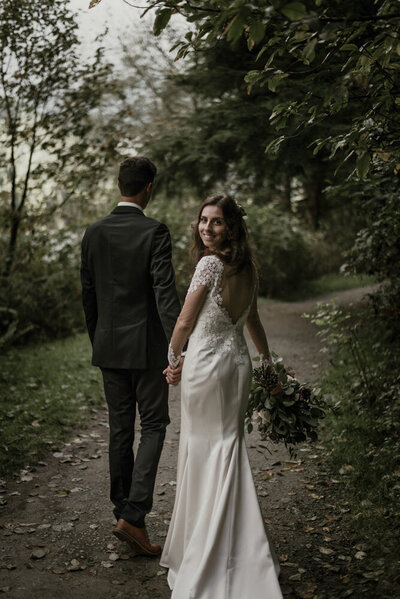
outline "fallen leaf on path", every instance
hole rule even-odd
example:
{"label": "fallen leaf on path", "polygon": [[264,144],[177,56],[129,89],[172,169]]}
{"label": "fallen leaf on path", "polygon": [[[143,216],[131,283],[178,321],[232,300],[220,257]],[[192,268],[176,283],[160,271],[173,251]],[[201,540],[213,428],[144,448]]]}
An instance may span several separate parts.
{"label": "fallen leaf on path", "polygon": [[367,554],[363,551],[357,551],[355,555],[355,558],[359,560],[361,560],[365,558]]}
{"label": "fallen leaf on path", "polygon": [[9,586],[3,586],[5,587],[0,587],[0,592],[5,593],[9,592],[11,589],[11,587]]}
{"label": "fallen leaf on path", "polygon": [[365,572],[362,574],[364,578],[368,579],[369,580],[378,580],[383,573],[384,575],[384,570],[378,570],[374,572]]}
{"label": "fallen leaf on path", "polygon": [[304,530],[306,533],[310,533],[315,530],[315,528],[311,526],[307,525],[306,525],[304,529]]}
{"label": "fallen leaf on path", "polygon": [[287,554],[283,554],[279,556],[279,560],[280,564],[282,562],[287,562],[288,560],[288,556]]}
{"label": "fallen leaf on path", "polygon": [[321,553],[325,555],[331,555],[335,553],[334,550],[328,548],[322,547],[320,547],[318,548]]}
{"label": "fallen leaf on path", "polygon": [[61,575],[66,573],[67,571],[67,569],[65,567],[61,566],[53,566],[51,569],[51,570],[54,574]]}
{"label": "fallen leaf on path", "polygon": [[70,563],[67,567],[67,570],[70,571],[77,571],[81,569],[81,566],[78,560],[74,559],[72,559]]}
{"label": "fallen leaf on path", "polygon": [[67,497],[70,493],[70,491],[66,489],[62,489],[64,490],[59,491],[56,496],[59,497]]}
{"label": "fallen leaf on path", "polygon": [[101,564],[104,568],[110,568],[114,566],[114,563],[110,561],[102,561]]}
{"label": "fallen leaf on path", "polygon": [[32,558],[30,559],[40,559],[44,558],[47,554],[48,553],[48,549],[44,548],[35,548],[32,552],[30,557]]}
{"label": "fallen leaf on path", "polygon": [[108,559],[112,561],[116,561],[120,559],[119,554],[116,553],[112,553],[110,554]]}
{"label": "fallen leaf on path", "polygon": [[300,599],[312,599],[314,596],[315,592],[317,589],[317,585],[312,583],[302,586],[302,588],[296,587],[296,596]]}
{"label": "fallen leaf on path", "polygon": [[56,524],[52,526],[52,529],[56,532],[68,532],[72,530],[73,526],[72,522],[66,522],[64,523]]}

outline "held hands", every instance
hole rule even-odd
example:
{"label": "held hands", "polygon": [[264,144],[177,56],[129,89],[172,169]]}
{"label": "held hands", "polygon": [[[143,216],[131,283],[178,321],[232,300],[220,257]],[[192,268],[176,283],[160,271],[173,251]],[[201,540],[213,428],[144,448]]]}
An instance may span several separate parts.
{"label": "held hands", "polygon": [[184,358],[182,356],[179,363],[179,364],[176,368],[172,368],[170,365],[162,372],[166,376],[166,380],[169,385],[171,385],[176,386],[180,381]]}

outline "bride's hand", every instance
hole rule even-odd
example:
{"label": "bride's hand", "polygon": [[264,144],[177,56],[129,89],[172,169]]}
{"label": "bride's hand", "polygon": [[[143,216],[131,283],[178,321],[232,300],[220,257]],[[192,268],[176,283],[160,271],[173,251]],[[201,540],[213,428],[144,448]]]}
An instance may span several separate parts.
{"label": "bride's hand", "polygon": [[171,385],[175,386],[180,382],[183,363],[183,358],[181,358],[180,362],[177,368],[173,368],[169,365],[162,373],[166,376],[166,380],[169,385]]}

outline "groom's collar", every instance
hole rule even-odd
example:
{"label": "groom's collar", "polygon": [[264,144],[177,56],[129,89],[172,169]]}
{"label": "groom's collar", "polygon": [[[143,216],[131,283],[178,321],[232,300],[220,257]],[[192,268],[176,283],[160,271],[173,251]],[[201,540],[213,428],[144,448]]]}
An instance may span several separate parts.
{"label": "groom's collar", "polygon": [[140,205],[133,202],[120,201],[117,205],[118,206],[124,206],[137,208],[141,210],[143,213],[143,209]]}
{"label": "groom's collar", "polygon": [[114,214],[125,214],[138,215],[145,216],[142,208],[139,206],[132,203],[120,203],[113,209],[111,213]]}

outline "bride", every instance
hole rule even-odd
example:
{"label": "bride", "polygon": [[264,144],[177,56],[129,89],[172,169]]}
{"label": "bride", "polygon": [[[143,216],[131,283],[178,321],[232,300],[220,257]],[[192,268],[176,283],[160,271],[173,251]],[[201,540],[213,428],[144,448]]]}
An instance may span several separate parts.
{"label": "bride", "polygon": [[250,389],[252,366],[243,332],[245,323],[258,351],[264,360],[270,360],[268,342],[257,311],[257,277],[249,244],[243,209],[228,195],[215,195],[205,201],[200,211],[194,234],[194,247],[198,261],[184,304],[173,333],[168,354],[169,366],[164,372],[170,385],[177,382],[182,349],[190,336],[182,371],[181,399],[182,407],[176,495],[172,518],[160,564],[169,568],[168,582],[172,592],[171,599],[283,599],[278,582],[279,568],[268,540],[253,481],[244,439],[244,418]]}

